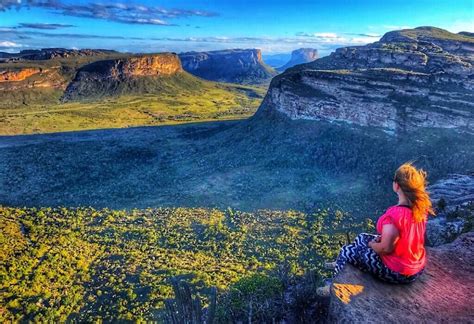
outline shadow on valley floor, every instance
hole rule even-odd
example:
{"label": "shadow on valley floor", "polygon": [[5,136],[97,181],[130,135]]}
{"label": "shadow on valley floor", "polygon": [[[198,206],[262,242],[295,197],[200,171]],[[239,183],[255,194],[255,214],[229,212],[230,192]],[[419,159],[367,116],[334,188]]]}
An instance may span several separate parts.
{"label": "shadow on valley floor", "polygon": [[279,116],[255,117],[247,120],[201,123],[172,126],[148,127],[6,137],[0,137],[0,204],[15,206],[85,206],[117,208],[139,208],[168,206],[236,208],[245,211],[260,209],[297,209],[306,211],[321,207],[335,206],[365,217],[381,212],[389,204],[396,201],[390,190],[390,178],[397,165],[407,160],[417,159],[419,165],[430,171],[431,182],[448,173],[474,169],[473,136],[460,134],[449,130],[421,130],[410,138],[390,136],[379,130],[311,121],[291,121]]}

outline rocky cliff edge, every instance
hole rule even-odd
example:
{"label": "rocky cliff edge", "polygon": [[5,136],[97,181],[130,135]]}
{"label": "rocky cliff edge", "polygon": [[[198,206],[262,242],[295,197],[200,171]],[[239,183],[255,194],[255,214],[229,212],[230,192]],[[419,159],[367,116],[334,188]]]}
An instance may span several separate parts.
{"label": "rocky cliff edge", "polygon": [[460,236],[454,242],[434,248],[428,248],[428,263],[424,274],[414,283],[406,285],[396,285],[384,283],[375,279],[371,275],[364,273],[349,265],[336,277],[331,288],[330,304],[328,318],[328,323],[474,323],[474,313],[471,308],[474,294],[474,231]]}
{"label": "rocky cliff edge", "polygon": [[339,48],[329,56],[287,70],[273,79],[266,97],[256,116],[262,116],[278,114],[294,119],[324,120],[351,123],[363,126],[380,127],[390,133],[407,132],[420,127],[439,128],[453,128],[474,134],[474,37],[462,34],[454,34],[435,27],[420,27],[412,29],[389,32],[377,42],[363,46]]}

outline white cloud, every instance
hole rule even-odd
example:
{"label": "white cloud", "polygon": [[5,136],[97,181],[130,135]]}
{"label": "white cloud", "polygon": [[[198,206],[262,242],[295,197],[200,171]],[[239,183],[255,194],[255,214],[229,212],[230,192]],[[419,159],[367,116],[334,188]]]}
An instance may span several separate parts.
{"label": "white cloud", "polygon": [[383,25],[382,27],[386,30],[393,31],[391,30],[395,30],[410,29],[415,28],[407,25]]}
{"label": "white cloud", "polygon": [[[350,38],[348,42],[355,44],[366,44],[376,42],[374,41],[378,40],[373,37],[352,37],[354,38]],[[379,38],[381,37],[379,36],[378,36]]]}
{"label": "white cloud", "polygon": [[315,33],[313,34],[315,37],[326,38],[338,38],[339,36],[335,33]]}
{"label": "white cloud", "polygon": [[9,41],[0,41],[0,47],[5,48],[16,48],[23,47],[23,45],[13,42]]}
{"label": "white cloud", "polygon": [[445,28],[443,28],[453,33],[457,33],[463,31],[474,32],[474,19],[470,21],[463,21],[459,20],[455,21],[450,25],[445,26]]}
{"label": "white cloud", "polygon": [[365,35],[368,37],[379,37],[380,39],[381,35],[380,34],[374,33],[366,33]]}

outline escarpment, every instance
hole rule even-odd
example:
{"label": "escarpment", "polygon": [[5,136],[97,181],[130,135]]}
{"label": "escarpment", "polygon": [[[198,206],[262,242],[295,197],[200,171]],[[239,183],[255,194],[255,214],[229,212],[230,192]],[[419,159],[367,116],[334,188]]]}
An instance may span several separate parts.
{"label": "escarpment", "polygon": [[86,65],[78,70],[75,77],[68,86],[63,97],[64,101],[86,98],[93,98],[110,95],[130,93],[145,93],[156,92],[162,83],[163,79],[175,76],[183,71],[180,60],[176,54],[170,53],[162,53],[164,54],[145,55],[116,59],[97,61],[90,64]]}
{"label": "escarpment", "polygon": [[54,67],[45,69],[41,68],[27,68],[8,68],[4,70],[0,70],[0,90],[7,91],[28,88],[43,88],[48,87],[57,88],[61,88],[65,86],[65,81],[61,76],[58,68]]}
{"label": "escarpment", "polygon": [[29,77],[42,71],[38,68],[24,68],[26,69],[16,70],[10,70],[0,71],[0,82],[9,82],[22,81]]}
{"label": "escarpment", "polygon": [[290,69],[273,79],[270,88],[257,116],[275,114],[295,119],[325,120],[351,123],[359,125],[380,127],[391,133],[407,132],[419,127],[453,128],[470,133],[474,132],[474,60],[474,37],[462,34],[453,34],[441,29],[429,27],[422,27],[414,29],[388,32],[380,41],[364,46],[347,47],[338,49],[329,56]]}
{"label": "escarpment", "polygon": [[253,84],[267,82],[276,74],[275,70],[265,64],[262,59],[261,51],[257,49],[233,49],[231,50],[226,50],[203,52],[188,52],[179,54],[184,69],[188,72],[204,79],[215,81],[241,83],[249,83]]}

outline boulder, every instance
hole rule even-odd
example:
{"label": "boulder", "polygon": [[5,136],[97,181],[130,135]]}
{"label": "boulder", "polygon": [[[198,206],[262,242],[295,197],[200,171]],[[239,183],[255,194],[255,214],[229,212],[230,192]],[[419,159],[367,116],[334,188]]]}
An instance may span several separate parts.
{"label": "boulder", "polygon": [[331,287],[331,294],[328,315],[328,323],[438,323],[442,322],[457,323],[474,323],[474,317],[472,303],[474,296],[474,280],[472,275],[474,271],[474,231],[459,236],[454,242],[434,248],[428,248],[428,262],[424,274],[413,283],[406,285],[395,285],[382,282],[369,275],[349,265],[335,278]]}

